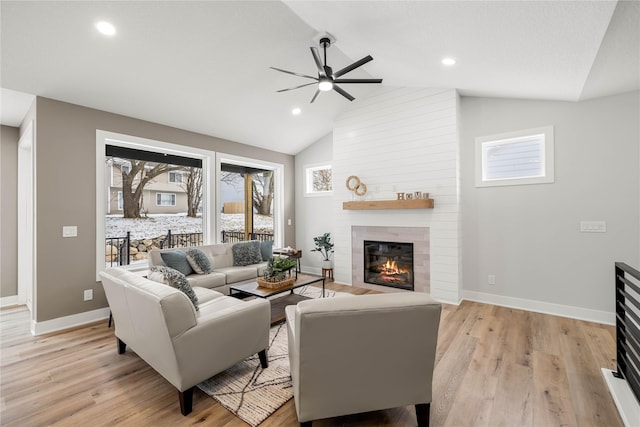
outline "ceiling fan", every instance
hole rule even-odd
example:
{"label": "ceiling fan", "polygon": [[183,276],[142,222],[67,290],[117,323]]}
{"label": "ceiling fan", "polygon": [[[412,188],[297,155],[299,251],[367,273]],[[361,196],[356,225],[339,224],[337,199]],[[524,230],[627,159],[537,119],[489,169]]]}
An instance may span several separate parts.
{"label": "ceiling fan", "polygon": [[319,42],[324,51],[324,65],[321,61],[317,47],[310,47],[311,51],[318,70],[318,77],[311,76],[281,69],[274,67],[269,67],[275,70],[285,73],[314,80],[315,82],[305,84],[285,89],[278,90],[277,92],[283,92],[317,84],[317,89],[311,101],[312,104],[320,92],[334,90],[352,102],[355,98],[338,86],[336,84],[352,84],[375,83],[381,83],[383,79],[341,79],[340,77],[374,59],[369,55],[334,73],[332,68],[327,65],[326,56],[326,51],[332,41],[327,37],[322,37]]}

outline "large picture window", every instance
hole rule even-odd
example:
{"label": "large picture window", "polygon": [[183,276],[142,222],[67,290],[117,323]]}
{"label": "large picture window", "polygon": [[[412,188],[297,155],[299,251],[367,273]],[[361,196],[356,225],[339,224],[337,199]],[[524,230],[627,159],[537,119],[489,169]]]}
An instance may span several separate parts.
{"label": "large picture window", "polygon": [[553,126],[545,127],[476,138],[476,187],[550,183],[554,182],[554,151]]}

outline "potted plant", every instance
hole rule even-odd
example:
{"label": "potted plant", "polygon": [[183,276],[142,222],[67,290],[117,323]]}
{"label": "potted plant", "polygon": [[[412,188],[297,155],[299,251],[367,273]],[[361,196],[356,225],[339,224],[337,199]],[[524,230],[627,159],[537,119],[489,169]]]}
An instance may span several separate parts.
{"label": "potted plant", "polygon": [[279,282],[285,279],[286,273],[297,265],[297,260],[286,257],[283,257],[277,256],[270,259],[264,273],[264,277],[266,281],[271,282]]}
{"label": "potted plant", "polygon": [[330,233],[324,233],[323,235],[319,236],[313,238],[315,246],[316,247],[310,251],[315,252],[319,252],[322,258],[322,268],[331,268],[331,254],[334,253],[334,245],[331,241],[331,237]]}

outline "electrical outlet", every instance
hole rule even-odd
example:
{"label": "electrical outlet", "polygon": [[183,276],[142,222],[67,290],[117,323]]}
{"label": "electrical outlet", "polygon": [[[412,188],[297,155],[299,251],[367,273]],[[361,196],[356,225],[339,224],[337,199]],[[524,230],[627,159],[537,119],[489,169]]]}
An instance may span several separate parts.
{"label": "electrical outlet", "polygon": [[91,289],[87,289],[89,290],[84,290],[84,301],[88,301],[93,299],[93,290]]}
{"label": "electrical outlet", "polygon": [[496,283],[496,276],[494,275],[488,275],[488,279],[487,281],[488,285],[495,285]]}
{"label": "electrical outlet", "polygon": [[580,232],[587,233],[606,233],[606,221],[580,221]]}

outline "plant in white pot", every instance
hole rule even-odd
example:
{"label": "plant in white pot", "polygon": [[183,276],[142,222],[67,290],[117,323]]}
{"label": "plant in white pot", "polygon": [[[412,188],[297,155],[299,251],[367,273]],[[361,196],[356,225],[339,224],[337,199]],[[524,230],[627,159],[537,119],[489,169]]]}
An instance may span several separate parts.
{"label": "plant in white pot", "polygon": [[334,245],[331,241],[331,237],[330,233],[324,233],[323,235],[319,236],[313,238],[315,246],[316,247],[310,251],[315,252],[319,252],[322,258],[322,268],[332,268],[331,254],[335,253],[334,252]]}

